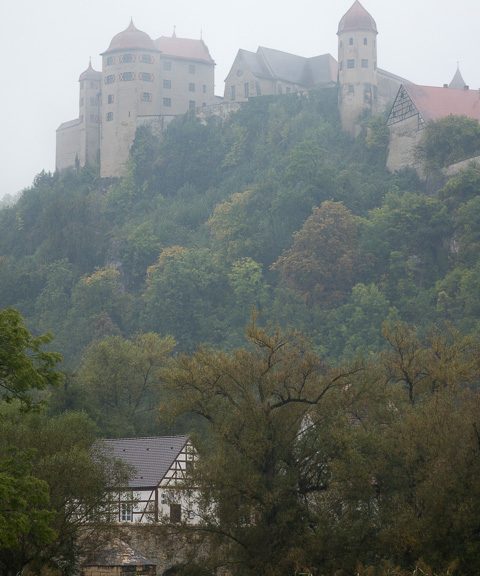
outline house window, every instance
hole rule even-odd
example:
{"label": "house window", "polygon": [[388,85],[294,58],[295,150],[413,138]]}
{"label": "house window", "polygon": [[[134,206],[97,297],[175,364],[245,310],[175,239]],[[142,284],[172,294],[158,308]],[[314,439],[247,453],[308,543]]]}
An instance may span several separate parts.
{"label": "house window", "polygon": [[154,75],[150,73],[140,72],[139,75],[139,79],[146,82],[153,82],[154,78]]}
{"label": "house window", "polygon": [[120,512],[120,520],[123,522],[132,522],[133,520],[133,506],[131,502],[123,502],[121,503]]}
{"label": "house window", "polygon": [[351,59],[347,60],[347,68],[350,69],[354,69],[355,67],[355,61],[354,59]]}
{"label": "house window", "polygon": [[171,107],[172,103],[171,98],[163,98],[163,105],[166,107]]}
{"label": "house window", "polygon": [[109,66],[113,65],[115,63],[115,59],[114,56],[108,56],[106,59],[106,65]]}
{"label": "house window", "polygon": [[193,83],[189,83],[189,91],[191,92],[195,92],[195,84]]}
{"label": "house window", "polygon": [[109,121],[113,121],[113,112],[108,112],[106,115],[106,119],[107,123]]}
{"label": "house window", "polygon": [[114,102],[114,96],[113,94],[109,94],[107,97],[107,103],[109,104],[113,104]]}
{"label": "house window", "polygon": [[143,92],[142,95],[142,101],[145,102],[152,102],[152,94],[147,92]]}
{"label": "house window", "polygon": [[171,503],[170,506],[170,522],[175,523],[180,523],[181,521],[181,505],[176,503]]}
{"label": "house window", "polygon": [[196,106],[196,102],[194,100],[190,100],[189,103],[189,110],[191,111],[195,111]]}
{"label": "house window", "polygon": [[361,67],[363,68],[367,68],[369,67],[369,63],[368,59],[362,59],[361,62]]}
{"label": "house window", "polygon": [[163,82],[163,88],[166,89],[171,89],[171,80],[169,79],[164,79]]}
{"label": "house window", "polygon": [[349,40],[349,45],[352,46],[353,46],[354,42],[354,39],[351,37]]}
{"label": "house window", "polygon": [[132,72],[124,72],[119,74],[119,80],[122,81],[133,81],[135,78],[135,74]]}
{"label": "house window", "polygon": [[163,61],[163,69],[166,71],[171,71],[172,69],[172,62],[170,61]]}
{"label": "house window", "polygon": [[119,61],[121,63],[130,63],[135,61],[135,55],[131,53],[127,53],[120,56]]}
{"label": "house window", "polygon": [[189,67],[189,73],[191,74],[195,74],[196,70],[196,66],[194,64],[190,64]]}
{"label": "house window", "polygon": [[105,84],[111,84],[115,82],[115,75],[107,75],[104,80]]}
{"label": "house window", "polygon": [[249,98],[249,83],[247,82],[245,83],[244,84],[244,96],[245,98]]}
{"label": "house window", "polygon": [[236,89],[235,85],[232,85],[230,88],[230,98],[232,101],[236,100]]}
{"label": "house window", "polygon": [[143,63],[152,64],[153,62],[153,58],[151,55],[147,54],[142,54],[140,57],[140,61]]}

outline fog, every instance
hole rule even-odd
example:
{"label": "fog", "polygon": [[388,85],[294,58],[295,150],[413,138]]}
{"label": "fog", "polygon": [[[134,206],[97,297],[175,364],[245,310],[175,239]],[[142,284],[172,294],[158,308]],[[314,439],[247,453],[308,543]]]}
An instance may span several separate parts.
{"label": "fog", "polygon": [[[0,45],[3,56],[2,88],[0,94],[2,125],[0,132],[1,169],[0,174],[0,195],[13,194],[31,184],[33,177],[42,170],[53,171],[55,161],[55,130],[61,122],[75,118],[78,113],[78,76],[87,66],[90,55],[94,68],[101,70],[100,53],[107,48],[112,37],[127,26],[132,16],[136,26],[154,38],[172,33],[174,25],[178,36],[197,38],[202,34],[216,63],[216,93],[223,95],[223,82],[239,48],[254,50],[260,45],[306,56],[312,56],[329,52],[336,57],[338,22],[354,0],[297,0],[291,3],[268,0],[246,0],[237,3],[217,0],[179,0],[169,3],[150,0],[59,0],[0,0]],[[480,35],[478,31],[480,4],[477,0],[457,0],[454,4],[441,0],[364,0],[363,4],[376,20],[379,31],[378,48],[378,63],[380,67],[421,84],[441,86],[453,78],[458,60],[465,80],[472,88],[480,88]]]}

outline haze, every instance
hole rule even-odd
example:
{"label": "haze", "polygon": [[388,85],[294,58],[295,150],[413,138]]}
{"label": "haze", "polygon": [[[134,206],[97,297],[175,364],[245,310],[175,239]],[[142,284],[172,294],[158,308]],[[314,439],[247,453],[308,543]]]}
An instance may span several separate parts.
{"label": "haze", "polygon": [[[149,0],[45,0],[2,0],[0,7],[0,45],[3,56],[2,88],[0,98],[3,120],[0,135],[1,169],[0,176],[0,195],[13,194],[30,185],[35,175],[42,170],[51,171],[55,168],[55,129],[62,122],[78,115],[78,76],[87,66],[90,55],[95,69],[101,70],[100,53],[107,48],[113,35],[126,28],[132,16],[136,26],[153,37],[171,34],[176,24],[177,36],[199,38],[201,32],[216,63],[216,93],[223,96],[223,82],[239,48],[254,50],[261,45],[305,56],[311,56],[329,52],[337,57],[337,23],[354,0],[297,0],[293,3],[248,0],[238,3],[216,0],[177,0],[173,4]],[[454,4],[441,0],[405,0],[398,2],[387,0],[364,0],[363,4],[376,20],[379,31],[378,62],[380,67],[421,84],[442,86],[454,76],[458,60],[465,80],[472,88],[480,88],[480,35],[478,31],[480,4],[477,0],[457,0]]]}

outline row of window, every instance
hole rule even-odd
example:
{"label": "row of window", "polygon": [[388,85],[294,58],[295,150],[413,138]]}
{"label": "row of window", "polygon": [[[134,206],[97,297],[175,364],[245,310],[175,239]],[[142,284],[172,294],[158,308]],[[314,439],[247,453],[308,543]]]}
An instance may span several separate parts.
{"label": "row of window", "polygon": [[[134,81],[136,78],[136,74],[133,72],[124,72],[118,74],[118,81]],[[138,80],[146,82],[154,82],[154,76],[152,73],[140,72],[138,74]],[[114,74],[105,76],[104,81],[105,85],[115,83],[116,76]]]}
{"label": "row of window", "polygon": [[[354,38],[352,37],[350,37],[348,42],[349,46],[353,46],[354,44]],[[366,46],[368,45],[368,39],[369,38],[365,37],[363,39],[363,45]],[[340,41],[340,46],[342,49],[343,45],[343,41]],[[375,47],[375,41],[374,39],[373,44]]]}
{"label": "row of window", "polygon": [[[125,53],[116,57],[111,55],[106,58],[106,65],[109,66],[113,65],[118,62],[119,64],[135,62],[137,59],[137,55],[132,53]],[[138,58],[139,62],[149,64],[153,64],[154,60],[153,56],[149,54],[141,54]]]}
{"label": "row of window", "polygon": [[[90,106],[95,106],[98,104],[99,100],[99,98],[97,97],[91,97],[90,96],[89,101]],[[85,101],[84,97],[81,97],[80,100],[80,107],[83,107],[85,102]]]}
{"label": "row of window", "polygon": [[[349,69],[355,69],[357,64],[356,60],[354,59],[350,59],[346,60],[346,68]],[[369,60],[367,59],[361,59],[360,64],[361,68],[368,69],[369,67]],[[344,68],[344,62],[340,60],[339,67],[339,68],[341,72]],[[376,71],[376,62],[374,62],[374,68]]]}

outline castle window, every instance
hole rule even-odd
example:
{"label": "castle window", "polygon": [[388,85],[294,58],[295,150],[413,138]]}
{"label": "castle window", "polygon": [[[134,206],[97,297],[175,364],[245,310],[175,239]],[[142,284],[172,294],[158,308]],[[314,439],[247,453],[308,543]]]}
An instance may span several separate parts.
{"label": "castle window", "polygon": [[145,102],[152,102],[152,94],[147,92],[143,92],[142,95],[142,101]]}
{"label": "castle window", "polygon": [[109,104],[113,104],[114,102],[114,96],[113,94],[109,94],[107,97],[107,103]]}
{"label": "castle window", "polygon": [[172,62],[170,61],[164,61],[163,64],[163,69],[166,71],[171,71],[172,69]]}
{"label": "castle window", "polygon": [[204,94],[207,92],[207,86],[205,84],[202,86],[202,90]]}
{"label": "castle window", "polygon": [[190,64],[189,67],[189,73],[191,74],[195,74],[196,70],[196,66],[194,64]]}
{"label": "castle window", "polygon": [[121,63],[130,63],[135,61],[135,55],[131,53],[127,53],[120,56],[119,61]]}
{"label": "castle window", "polygon": [[163,88],[166,89],[171,89],[171,80],[169,79],[164,79],[163,82]]}
{"label": "castle window", "polygon": [[354,39],[351,37],[349,40],[349,45],[352,46],[353,46],[354,42]]}
{"label": "castle window", "polygon": [[131,81],[135,80],[135,74],[132,72],[124,72],[119,74],[119,80],[122,81]]}
{"label": "castle window", "polygon": [[355,61],[354,59],[351,59],[347,60],[347,68],[350,69],[354,69],[355,67]]}
{"label": "castle window", "polygon": [[140,57],[140,61],[143,63],[152,64],[153,62],[153,58],[151,55],[147,54],[142,54]]}
{"label": "castle window", "polygon": [[361,67],[363,68],[367,68],[369,67],[369,63],[368,59],[362,59],[361,62]]}
{"label": "castle window", "polygon": [[111,84],[115,82],[115,75],[107,75],[104,80],[105,84]]}
{"label": "castle window", "polygon": [[188,86],[189,92],[195,92],[195,83],[189,83],[189,88]]}
{"label": "castle window", "polygon": [[163,98],[163,105],[166,107],[171,107],[172,103],[171,98]]}
{"label": "castle window", "polygon": [[106,65],[109,66],[113,65],[115,63],[115,59],[114,56],[108,56],[106,59]]}
{"label": "castle window", "polygon": [[106,121],[108,121],[106,122],[113,121],[113,112],[108,112],[106,115]]}
{"label": "castle window", "polygon": [[245,83],[244,84],[244,96],[245,98],[249,98],[249,83],[247,82]]}
{"label": "castle window", "polygon": [[368,39],[365,37],[363,41],[363,43],[366,47],[368,44]]}
{"label": "castle window", "polygon": [[348,87],[348,93],[350,94],[354,94],[355,90],[355,88],[353,84],[349,84]]}
{"label": "castle window", "polygon": [[195,111],[196,106],[196,102],[194,100],[190,100],[189,103],[189,111]]}
{"label": "castle window", "polygon": [[232,101],[236,100],[236,86],[234,85],[233,84],[230,88],[230,98]]}
{"label": "castle window", "polygon": [[139,75],[139,79],[146,82],[153,82],[154,78],[154,75],[150,73],[140,72]]}

